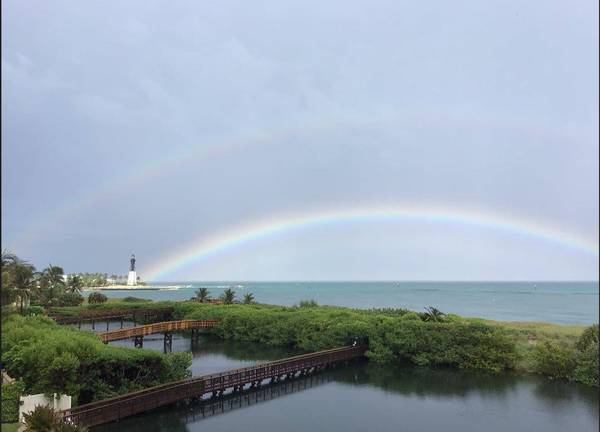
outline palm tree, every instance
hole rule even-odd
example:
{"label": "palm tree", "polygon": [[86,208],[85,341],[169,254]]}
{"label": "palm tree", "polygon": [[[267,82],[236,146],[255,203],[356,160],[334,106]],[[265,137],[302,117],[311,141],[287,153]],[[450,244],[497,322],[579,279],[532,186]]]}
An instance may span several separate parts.
{"label": "palm tree", "polygon": [[50,285],[43,288],[39,288],[36,293],[35,298],[36,302],[45,307],[45,308],[49,308],[53,306],[57,306],[59,302],[59,299],[64,292],[63,288],[58,285],[54,284],[55,285]]}
{"label": "palm tree", "polygon": [[227,288],[223,293],[221,297],[221,300],[222,298],[224,304],[232,304],[234,300],[235,296],[235,290],[234,292],[231,288]]}
{"label": "palm tree", "polygon": [[83,286],[83,281],[81,277],[77,275],[72,275],[68,277],[67,282],[67,288],[69,292],[77,293],[81,293],[81,289]]}
{"label": "palm tree", "polygon": [[39,282],[35,293],[37,302],[47,308],[56,305],[58,299],[65,290],[65,281],[63,277],[64,272],[62,268],[57,266],[50,265],[39,274]]}
{"label": "palm tree", "polygon": [[16,255],[6,251],[2,251],[1,256],[1,261],[0,266],[1,264],[2,269],[4,269],[19,262],[20,261],[18,257]]}
{"label": "palm tree", "polygon": [[203,303],[209,300],[209,292],[208,288],[204,287],[200,287],[196,292],[196,295],[195,300],[200,302]]}
{"label": "palm tree", "polygon": [[64,273],[63,269],[61,267],[49,265],[47,268],[43,270],[40,280],[42,287],[46,287],[55,285],[61,287],[65,287],[65,282],[63,277]]}
{"label": "palm tree", "polygon": [[246,304],[250,304],[254,303],[254,297],[252,293],[246,293],[245,295],[244,293],[244,298],[243,303]]}
{"label": "palm tree", "polygon": [[13,274],[12,282],[17,296],[20,302],[20,312],[22,315],[25,302],[30,299],[37,286],[37,282],[35,278],[35,268],[30,264],[19,260],[18,264],[15,264],[12,270]]}
{"label": "palm tree", "polygon": [[0,266],[2,277],[0,302],[4,306],[12,303],[17,299],[17,294],[14,285],[14,266],[19,261],[16,255],[2,250]]}
{"label": "palm tree", "polygon": [[52,407],[41,405],[37,405],[34,410],[29,413],[23,415],[25,424],[25,432],[87,432],[88,428],[73,423],[69,423],[62,418]]}
{"label": "palm tree", "polygon": [[436,308],[431,306],[424,309],[426,310],[424,317],[424,321],[437,322],[442,322],[445,316],[445,314]]}

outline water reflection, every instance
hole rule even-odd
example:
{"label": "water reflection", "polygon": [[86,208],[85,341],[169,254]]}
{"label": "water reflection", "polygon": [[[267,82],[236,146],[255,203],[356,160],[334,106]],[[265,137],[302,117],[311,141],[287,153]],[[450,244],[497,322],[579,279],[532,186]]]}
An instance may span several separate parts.
{"label": "water reflection", "polygon": [[141,431],[188,431],[187,425],[245,408],[264,403],[289,395],[316,387],[334,380],[334,374],[320,373],[308,376],[296,378],[274,384],[235,393],[231,392],[221,397],[209,398],[199,403],[181,403],[175,406],[161,408],[153,412],[153,421],[148,423],[145,419],[146,415],[139,416],[106,426],[102,430],[107,431],[126,430],[134,432]]}
{"label": "water reflection", "polygon": [[[130,430],[135,431],[223,431],[247,429],[268,431],[301,431],[305,430],[358,431],[372,430],[389,431],[432,430],[491,431],[518,430],[529,432],[537,430],[552,431],[572,430],[583,431],[598,429],[598,389],[560,381],[552,382],[540,377],[511,374],[495,375],[460,371],[417,368],[385,367],[363,362],[348,367],[253,390],[191,405],[170,406],[97,428],[98,431]],[[204,336],[193,350],[193,369],[195,375],[214,372],[293,355],[296,351],[223,341]],[[192,341],[180,333],[172,346],[180,350],[190,349]],[[162,338],[158,337],[144,346],[162,349]]]}

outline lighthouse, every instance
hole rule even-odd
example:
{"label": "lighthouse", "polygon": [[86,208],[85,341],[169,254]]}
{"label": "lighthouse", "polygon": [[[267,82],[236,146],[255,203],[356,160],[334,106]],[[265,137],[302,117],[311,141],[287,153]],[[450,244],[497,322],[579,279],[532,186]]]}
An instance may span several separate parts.
{"label": "lighthouse", "polygon": [[137,284],[137,277],[135,267],[135,261],[136,263],[135,255],[131,255],[129,271],[127,283],[128,286],[136,286]]}

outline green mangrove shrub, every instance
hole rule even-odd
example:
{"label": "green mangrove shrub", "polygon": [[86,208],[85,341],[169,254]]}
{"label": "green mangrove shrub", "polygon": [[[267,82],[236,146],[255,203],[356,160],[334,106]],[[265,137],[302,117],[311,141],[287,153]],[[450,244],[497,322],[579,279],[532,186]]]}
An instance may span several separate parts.
{"label": "green mangrove shrub", "polygon": [[550,341],[544,341],[537,344],[532,353],[535,371],[551,378],[566,379],[570,378],[576,366],[576,353],[572,348],[556,342]]}
{"label": "green mangrove shrub", "polygon": [[[514,368],[515,362],[515,344],[502,329],[478,323],[456,322],[424,322],[419,314],[409,313],[394,316],[382,315],[335,307],[280,307],[256,305],[233,305],[225,307],[195,303],[184,308],[184,317],[195,319],[218,319],[219,323],[214,331],[222,338],[253,342],[274,346],[289,346],[311,351],[351,344],[354,340],[369,344],[368,357],[375,362],[397,361],[419,365],[440,366],[497,371]],[[180,306],[175,306],[176,312]]]}
{"label": "green mangrove shrub", "polygon": [[188,369],[191,364],[191,353],[162,354],[154,351],[104,345],[95,334],[57,325],[53,320],[45,317],[23,317],[14,315],[3,321],[2,332],[2,362],[10,375],[23,381],[27,393],[60,393],[72,395],[80,404],[137,390],[188,376]]}
{"label": "green mangrove shrub", "polygon": [[1,416],[1,423],[12,423],[18,421],[19,401],[20,396],[23,394],[25,386],[21,381],[18,380],[11,383],[2,385],[1,391],[2,395]]}
{"label": "green mangrove shrub", "polygon": [[80,294],[76,292],[66,292],[59,296],[57,300],[57,306],[77,306],[81,305],[84,301],[84,297]]}
{"label": "green mangrove shrub", "polygon": [[88,297],[88,303],[92,304],[105,303],[107,300],[107,296],[101,293],[97,292],[92,292]]}
{"label": "green mangrove shrub", "polygon": [[598,324],[594,324],[586,329],[576,344],[578,350],[575,370],[573,372],[573,379],[589,385],[599,386],[599,328]]}

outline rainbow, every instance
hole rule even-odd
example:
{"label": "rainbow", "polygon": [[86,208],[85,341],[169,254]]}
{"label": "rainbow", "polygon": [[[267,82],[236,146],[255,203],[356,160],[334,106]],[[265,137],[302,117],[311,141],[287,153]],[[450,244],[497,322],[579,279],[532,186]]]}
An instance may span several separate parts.
{"label": "rainbow", "polygon": [[511,129],[526,134],[557,136],[561,130],[550,130],[546,127],[528,122],[489,120],[463,120],[438,114],[400,113],[394,112],[382,112],[370,117],[363,114],[360,118],[323,118],[277,127],[271,127],[253,134],[239,136],[234,138],[218,139],[211,142],[203,141],[188,147],[182,151],[139,163],[137,167],[130,171],[125,170],[123,175],[113,176],[95,189],[77,197],[70,196],[63,204],[42,214],[30,222],[26,229],[9,240],[14,248],[39,241],[40,237],[52,232],[54,227],[62,225],[70,218],[84,210],[105,205],[114,197],[141,186],[147,182],[175,171],[185,164],[196,163],[224,155],[231,154],[246,148],[286,141],[290,137],[299,136],[304,137],[342,130],[362,128],[379,128],[386,125],[397,128],[403,123],[469,129]]}
{"label": "rainbow", "polygon": [[150,281],[159,281],[180,270],[207,258],[258,239],[278,235],[295,230],[330,224],[367,221],[388,220],[413,221],[458,224],[505,232],[538,240],[594,256],[598,256],[598,244],[576,235],[562,231],[555,227],[547,226],[524,220],[518,220],[491,214],[478,212],[468,212],[450,209],[407,207],[372,207],[368,208],[348,208],[319,211],[300,215],[282,216],[231,229],[208,238],[203,236],[192,242],[182,250],[152,266],[144,278]]}
{"label": "rainbow", "polygon": [[114,197],[141,186],[147,182],[175,171],[184,165],[192,162],[197,163],[239,151],[247,147],[266,145],[298,135],[303,136],[322,133],[328,130],[334,130],[343,124],[329,121],[310,124],[301,124],[291,127],[274,128],[251,135],[199,144],[170,155],[139,163],[136,168],[130,171],[124,170],[124,174],[115,176],[96,189],[77,198],[72,196],[62,205],[46,213],[41,217],[31,223],[29,228],[11,241],[16,245],[38,241],[40,236],[47,232],[52,232],[53,227],[61,225],[70,217],[87,209],[102,205]]}

